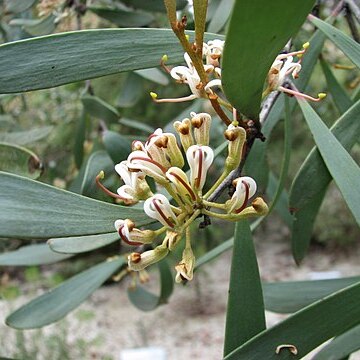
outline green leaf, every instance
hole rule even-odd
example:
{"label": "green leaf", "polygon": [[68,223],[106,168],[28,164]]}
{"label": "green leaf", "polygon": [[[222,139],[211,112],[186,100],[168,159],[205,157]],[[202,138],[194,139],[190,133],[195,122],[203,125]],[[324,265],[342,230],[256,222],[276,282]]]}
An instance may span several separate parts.
{"label": "green leaf", "polygon": [[284,144],[283,157],[281,166],[280,175],[278,182],[278,186],[276,190],[275,194],[270,205],[268,215],[270,214],[275,207],[282,194],[287,177],[288,173],[291,152],[292,134],[292,129],[291,125],[289,100],[285,97],[285,109],[284,132]]}
{"label": "green leaf", "polygon": [[229,18],[232,9],[234,4],[234,0],[221,0],[215,12],[215,16],[213,16],[208,26],[208,30],[209,32],[218,33],[225,25]]}
{"label": "green leaf", "polygon": [[320,59],[320,63],[327,82],[328,88],[331,94],[333,100],[341,115],[348,110],[353,104],[353,102],[349,96],[343,88],[339,83],[330,69],[327,63],[322,59]]}
{"label": "green leaf", "polygon": [[19,145],[24,145],[41,140],[49,135],[54,128],[53,126],[45,126],[43,127],[35,128],[24,131],[20,131],[7,133],[0,133],[0,141],[3,142]]}
{"label": "green leaf", "polygon": [[[293,218],[290,213],[288,205],[288,195],[285,189],[283,189],[280,194],[278,200],[274,206],[274,210],[280,215],[282,219],[289,228],[291,228],[293,222]],[[279,182],[275,175],[270,170],[268,182],[266,190],[266,195],[270,198],[274,198],[276,193],[279,188]]]}
{"label": "green leaf", "polygon": [[112,160],[107,152],[103,150],[93,152],[88,159],[81,187],[81,193],[85,195],[90,196],[94,194],[98,191],[101,191],[97,186],[95,181],[96,177],[100,172],[100,171],[104,171],[106,178],[114,172],[114,164]]}
{"label": "green leaf", "polygon": [[206,17],[208,4],[208,0],[193,0],[194,21],[195,29],[195,41],[196,45],[202,49],[203,43],[203,38],[205,30],[206,22]]}
{"label": "green leaf", "polygon": [[165,86],[169,84],[169,79],[163,72],[156,68],[149,68],[151,69],[136,70],[135,73],[146,79],[159,84]]}
{"label": "green leaf", "polygon": [[84,109],[89,115],[100,119],[106,121],[110,123],[117,122],[120,116],[119,112],[112,106],[103,100],[95,96],[86,95],[81,98],[82,104],[83,102]]}
{"label": "green leaf", "polygon": [[53,32],[56,27],[55,21],[56,17],[53,13],[43,18],[35,19],[12,19],[9,24],[12,26],[21,26],[23,30],[25,30],[29,34],[33,36],[47,35]]}
{"label": "green leaf", "polygon": [[[298,102],[314,138],[316,144],[325,164],[343,196],[350,210],[354,216],[358,224],[360,225],[360,194],[357,190],[358,186],[360,183],[360,171],[359,167],[330,130],[325,125],[317,114],[306,101],[298,98]],[[315,174],[316,178],[319,174]]]}
{"label": "green leaf", "polygon": [[43,166],[39,158],[34,153],[27,149],[19,146],[5,143],[0,143],[0,171],[10,172],[15,174],[25,176],[34,179],[38,178],[42,174]]}
{"label": "green leaf", "polygon": [[[290,208],[295,212],[292,237],[292,246],[295,259],[298,263],[302,260],[310,243],[310,239],[315,218],[321,205],[326,189],[332,178],[318,150],[315,146],[309,154],[296,175],[290,190],[289,203]],[[337,120],[331,128],[331,131],[348,152],[356,142],[360,135],[360,122],[356,120],[360,117],[360,100]]]}
{"label": "green leaf", "polygon": [[142,122],[136,120],[124,118],[123,117],[120,121],[119,119],[119,123],[125,126],[148,133],[152,133],[156,130],[154,128]]}
{"label": "green leaf", "polygon": [[24,11],[28,9],[33,6],[36,1],[37,0],[5,0],[4,2],[6,11],[12,13],[19,13]]}
{"label": "green leaf", "polygon": [[306,306],[348,286],[352,285],[360,281],[360,277],[349,277],[346,278],[323,280],[286,282],[264,283],[263,287],[265,306],[267,310],[279,313],[292,313],[298,311]]}
{"label": "green leaf", "polygon": [[63,190],[35,181],[15,175],[0,172],[0,236],[14,238],[44,238],[87,235],[114,232],[114,221],[120,218],[130,218],[142,225],[150,222],[144,213],[142,209],[131,208],[102,202]]}
{"label": "green leaf", "polygon": [[258,119],[264,83],[271,65],[275,58],[287,42],[299,29],[314,4],[315,0],[300,0],[293,2],[286,0],[269,1],[265,0],[252,1],[247,0],[235,2],[227,34],[223,58],[222,82],[225,94],[232,105],[245,115],[251,119]]}
{"label": "green leaf", "polygon": [[38,244],[32,245],[24,246],[14,251],[4,253],[0,254],[0,266],[29,266],[38,265],[49,264],[64,260],[72,256],[70,255],[58,254],[52,251],[47,244]]}
{"label": "green leaf", "polygon": [[135,288],[128,288],[128,296],[131,302],[138,308],[143,311],[152,311],[160,305],[165,304],[172,293],[173,289],[173,281],[172,274],[166,259],[164,259],[158,263],[158,266],[160,274],[160,294],[156,295],[150,292],[143,287],[137,284]]}
{"label": "green leaf", "polygon": [[360,68],[360,45],[354,40],[343,32],[337,29],[331,25],[311,15],[310,14],[309,20],[333,42],[339,49],[343,51],[346,56],[358,67]]}
{"label": "green leaf", "polygon": [[120,27],[140,27],[145,26],[149,24],[154,21],[154,17],[150,14],[146,13],[119,9],[117,8],[109,8],[92,6],[88,6],[87,9],[88,10],[105,19],[115,24]]}
{"label": "green leaf", "polygon": [[308,202],[300,209],[295,211],[293,218],[292,230],[291,243],[292,251],[295,262],[299,265],[304,258],[308,250],[311,240],[311,238],[315,221],[323,200],[326,193],[326,187],[320,190],[319,193],[315,194],[313,198]]}
{"label": "green leaf", "polygon": [[144,92],[144,83],[141,77],[136,74],[137,73],[130,72],[126,78],[123,85],[122,90],[117,100],[117,106],[122,107],[131,107],[135,105],[143,94]]}
{"label": "green leaf", "polygon": [[[168,53],[169,59],[168,64],[183,62],[183,50],[171,30],[163,29],[103,29],[101,30],[88,30],[63,33],[8,43],[0,46],[0,93],[13,93],[48,88],[82,80],[123,72],[158,66],[163,55]],[[207,35],[206,40],[213,39],[219,35]],[[191,36],[194,32],[188,32]]]}
{"label": "green leaf", "polygon": [[58,253],[72,254],[76,254],[86,252],[103,247],[112,243],[119,240],[119,236],[117,232],[103,234],[73,237],[52,238],[48,240],[48,244],[52,250]]}
{"label": "green leaf", "polygon": [[114,163],[116,164],[126,159],[131,151],[131,142],[126,138],[120,134],[112,131],[107,130],[103,132],[102,138],[104,145],[109,155]]}
{"label": "green leaf", "polygon": [[359,341],[360,335],[360,325],[358,325],[338,336],[334,339],[327,345],[318,352],[313,358],[313,360],[343,360],[352,353],[360,349],[360,345]]}
{"label": "green leaf", "polygon": [[228,355],[233,350],[247,341],[266,328],[263,298],[259,273],[256,255],[250,228],[247,220],[243,220],[236,223],[235,230],[229,290],[226,319],[224,351],[224,356]]}
{"label": "green leaf", "polygon": [[[129,6],[139,9],[158,12],[166,12],[166,11],[163,0],[126,0],[125,3]],[[183,9],[188,3],[188,1],[186,0],[177,0],[176,3],[176,9],[179,10]]]}
{"label": "green leaf", "polygon": [[38,328],[52,323],[58,321],[83,302],[98,288],[118,269],[125,264],[125,259],[123,257],[103,262],[84,271],[67,280],[57,287],[26,304],[11,314],[6,320],[6,324],[11,327],[19,329],[25,329]]}
{"label": "green leaf", "polygon": [[87,120],[87,116],[84,110],[83,110],[78,121],[76,125],[74,149],[74,156],[76,165],[78,169],[80,169],[83,161],[84,153],[84,144],[86,136]]}
{"label": "green leaf", "polygon": [[[360,296],[360,283],[356,284],[341,290],[311,305],[296,313],[279,324],[261,333],[225,357],[224,360],[247,359],[264,359],[268,360],[291,359],[301,359],[313,349],[332,337],[339,334],[360,323],[360,308],[358,304],[358,300]],[[298,351],[297,355],[290,353],[288,349],[282,349],[279,354],[275,353],[276,348],[283,344],[290,344],[295,346]]]}

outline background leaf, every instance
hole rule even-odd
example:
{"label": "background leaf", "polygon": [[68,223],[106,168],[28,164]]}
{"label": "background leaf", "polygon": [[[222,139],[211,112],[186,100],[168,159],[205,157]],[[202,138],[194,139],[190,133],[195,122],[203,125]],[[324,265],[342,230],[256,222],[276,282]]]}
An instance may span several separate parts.
{"label": "background leaf", "polygon": [[[116,73],[158,66],[163,55],[168,54],[169,58],[168,65],[183,61],[183,51],[171,30],[163,29],[103,29],[101,30],[88,30],[63,33],[14,42],[0,45],[0,93],[13,93],[48,88],[79,81]],[[207,40],[220,37],[213,35],[207,35]],[[13,66],[15,62],[17,66]]]}
{"label": "background leaf", "polygon": [[0,266],[31,266],[38,265],[49,264],[61,261],[66,259],[72,256],[72,255],[59,254],[52,251],[47,244],[37,244],[35,245],[30,245],[21,247],[17,250],[4,253],[0,254]]}
{"label": "background leaf", "polygon": [[239,111],[251,119],[258,119],[264,82],[271,65],[275,58],[286,43],[299,29],[314,4],[314,0],[303,0],[297,1],[279,0],[275,1],[259,0],[255,2],[250,0],[235,1],[227,34],[222,65],[222,84],[226,95],[231,104]]}
{"label": "background leaf", "polygon": [[47,243],[50,248],[57,253],[74,254],[86,252],[108,245],[114,242],[119,240],[119,235],[116,231],[111,233],[74,237],[67,237],[55,238],[49,239]]}
{"label": "background leaf", "polygon": [[[358,299],[360,295],[360,284],[358,283],[337,292],[311,305],[296,313],[279,324],[261,333],[225,357],[224,360],[247,359],[265,359],[269,360],[290,359],[301,359],[312,350],[330,338],[341,333],[354,326],[360,323],[360,308],[358,305]],[[284,344],[291,344],[297,347],[298,355],[292,354],[286,349],[281,350],[280,354],[276,354],[275,350],[278,346]]]}
{"label": "background leaf", "polygon": [[360,67],[360,45],[354,40],[341,31],[337,29],[331,25],[309,14],[310,21],[332,41],[339,49],[343,51],[346,56],[358,67]]}
{"label": "background leaf", "polygon": [[102,137],[104,145],[107,151],[113,162],[116,164],[126,159],[131,151],[131,142],[126,138],[120,134],[113,131],[106,130],[103,133]]}
{"label": "background leaf", "polygon": [[166,260],[161,260],[158,264],[160,275],[160,294],[156,295],[150,292],[140,285],[136,285],[136,288],[128,288],[128,296],[131,302],[138,308],[143,311],[151,311],[160,305],[166,303],[168,299],[172,293],[173,289],[173,278],[168,264]]}
{"label": "background leaf", "polygon": [[67,280],[57,287],[26,304],[11,314],[6,320],[6,324],[11,327],[19,329],[27,329],[38,328],[49,324],[59,320],[82,303],[114,273],[118,269],[125,264],[125,260],[121,257],[101,263],[82,272]]}
{"label": "background leaf", "polygon": [[45,127],[33,128],[28,130],[6,133],[0,133],[0,142],[2,142],[19,145],[24,145],[41,140],[49,135],[54,128],[53,126],[43,126]]}
{"label": "background leaf", "polygon": [[59,189],[51,186],[12,174],[0,173],[0,236],[14,238],[43,238],[87,235],[114,232],[114,220],[121,218],[131,218],[140,225],[149,223],[149,219],[141,209],[125,207],[102,202]]}
{"label": "background leaf", "polygon": [[117,122],[120,116],[119,112],[112,106],[103,100],[95,96],[86,95],[81,98],[85,111],[92,116],[108,122],[108,123]]}
{"label": "background leaf", "polygon": [[242,220],[236,223],[234,237],[234,245],[233,249],[229,290],[226,319],[224,351],[224,356],[253,337],[266,328],[263,298],[258,266],[250,228],[247,220]]}
{"label": "background leaf", "polygon": [[10,172],[16,174],[28,177],[34,179],[38,178],[42,174],[43,166],[40,160],[36,154],[25,148],[15,145],[4,143],[0,143],[0,171]]}
{"label": "background leaf", "polygon": [[310,129],[314,137],[315,142],[322,157],[328,169],[344,198],[350,210],[354,216],[358,224],[360,224],[360,194],[357,188],[360,183],[360,170],[355,162],[341,144],[323,122],[317,114],[306,101],[298,98],[298,102]]}
{"label": "background leaf", "polygon": [[297,311],[312,303],[346,287],[354,284],[360,281],[360,277],[347,277],[349,278],[344,278],[324,280],[302,281],[268,283],[263,284],[265,307],[267,310],[279,313],[292,313]]}

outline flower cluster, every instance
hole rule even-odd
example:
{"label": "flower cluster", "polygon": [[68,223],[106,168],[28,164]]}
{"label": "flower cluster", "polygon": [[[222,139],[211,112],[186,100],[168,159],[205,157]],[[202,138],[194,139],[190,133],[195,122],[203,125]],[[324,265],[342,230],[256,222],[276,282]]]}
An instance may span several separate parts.
{"label": "flower cluster", "polygon": [[[212,79],[205,84],[203,84],[197,71],[194,66],[188,53],[184,53],[185,62],[187,66],[177,66],[170,69],[164,66],[171,76],[174,79],[179,83],[183,83],[188,85],[192,93],[191,95],[182,98],[166,99],[157,99],[157,94],[152,92],[150,94],[155,102],[179,102],[193,100],[197,98],[207,98],[210,96],[214,95],[213,88],[217,88],[221,87],[221,75],[220,60],[222,55],[225,41],[216,39],[203,44],[203,49],[204,69],[208,77],[212,77]],[[168,58],[163,56],[163,62]]]}
{"label": "flower cluster", "polygon": [[[117,189],[118,196],[125,204],[134,204],[143,200],[143,211],[151,218],[157,221],[160,226],[157,230],[139,229],[131,219],[120,219],[115,222],[115,227],[123,241],[128,244],[136,246],[146,244],[152,244],[152,249],[141,253],[133,252],[128,257],[128,266],[130,270],[140,271],[165,257],[170,251],[174,250],[185,235],[185,247],[181,260],[176,266],[176,281],[192,280],[195,258],[192,250],[189,227],[195,219],[203,215],[234,221],[246,217],[266,214],[268,207],[261,197],[250,200],[255,195],[257,187],[255,181],[251,178],[246,176],[235,179],[233,183],[235,190],[231,198],[224,203],[217,203],[208,201],[209,197],[229,173],[239,165],[242,157],[242,152],[246,139],[246,131],[234,122],[225,130],[224,135],[228,143],[228,154],[225,162],[224,171],[210,189],[205,193],[207,174],[214,160],[214,152],[209,145],[209,139],[212,117],[206,113],[191,113],[189,118],[174,123],[174,127],[180,139],[182,150],[178,145],[175,135],[158,129],[150,135],[146,142],[134,141],[132,147],[132,151],[126,160],[116,165],[115,169],[125,184]],[[147,182],[150,177],[155,181],[157,192],[152,192]],[[185,163],[183,152],[186,156],[186,161],[189,167],[188,174],[183,170]],[[163,240],[158,240],[161,234],[165,234]],[[164,196],[166,190],[168,197]]]}

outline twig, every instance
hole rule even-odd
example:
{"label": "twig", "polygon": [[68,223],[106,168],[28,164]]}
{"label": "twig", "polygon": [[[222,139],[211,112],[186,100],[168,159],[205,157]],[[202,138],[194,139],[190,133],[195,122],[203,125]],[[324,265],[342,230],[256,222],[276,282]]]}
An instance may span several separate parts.
{"label": "twig", "polygon": [[346,3],[348,7],[357,20],[359,23],[360,21],[360,5],[358,4],[353,0],[345,0]]}
{"label": "twig", "polygon": [[353,14],[352,10],[350,8],[348,3],[346,3],[344,8],[345,10],[345,17],[346,19],[350,30],[353,38],[355,41],[359,43],[360,42],[360,38],[359,33],[352,14]]}

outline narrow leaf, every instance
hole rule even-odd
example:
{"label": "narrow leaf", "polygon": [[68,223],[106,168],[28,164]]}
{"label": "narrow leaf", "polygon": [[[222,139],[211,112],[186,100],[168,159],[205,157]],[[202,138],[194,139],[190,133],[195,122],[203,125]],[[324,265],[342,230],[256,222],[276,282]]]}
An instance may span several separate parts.
{"label": "narrow leaf", "polygon": [[[127,5],[133,7],[137,9],[148,10],[146,11],[166,12],[166,10],[164,4],[164,0],[126,0]],[[177,0],[173,2],[177,3],[176,4],[176,10],[180,10],[184,8],[188,3],[188,1],[186,0]]]}
{"label": "narrow leaf", "polygon": [[118,111],[112,106],[103,100],[95,96],[86,95],[81,98],[84,108],[84,110],[92,116],[101,119],[110,123],[115,122],[119,119],[120,115]]}
{"label": "narrow leaf", "polygon": [[119,119],[119,123],[130,128],[136,129],[142,131],[146,133],[150,133],[154,132],[155,129],[152,127],[142,122],[136,120],[124,118],[123,117],[120,121]]}
{"label": "narrow leaf", "polygon": [[320,350],[313,358],[313,360],[342,360],[354,352],[360,349],[360,345],[359,341],[360,337],[360,325],[358,325],[333,339],[330,343]]}
{"label": "narrow leaf", "polygon": [[109,155],[114,163],[116,164],[123,160],[125,160],[131,151],[131,142],[126,138],[120,134],[108,130],[104,132],[102,137],[104,145]]}
{"label": "narrow leaf", "polygon": [[229,290],[226,320],[224,351],[224,357],[232,351],[247,341],[266,328],[262,291],[257,261],[250,228],[247,220],[238,221],[235,227],[234,241]]}
{"label": "narrow leaf", "polygon": [[349,96],[337,80],[327,64],[324,59],[320,59],[320,63],[323,71],[326,78],[327,84],[333,100],[341,115],[345,112],[353,105],[353,101],[351,100]]}
{"label": "narrow leaf", "polygon": [[140,285],[136,285],[136,288],[128,288],[128,296],[131,302],[138,308],[143,311],[152,311],[160,305],[165,304],[172,293],[173,289],[173,280],[171,272],[168,264],[166,260],[161,260],[158,264],[160,275],[160,292],[158,296],[150,292]]}
{"label": "narrow leaf", "polygon": [[114,221],[120,218],[130,218],[142,225],[150,221],[141,209],[131,208],[102,202],[66,191],[19,176],[0,172],[0,236],[14,238],[43,238],[87,235],[114,232]]}
{"label": "narrow leaf", "polygon": [[329,129],[325,125],[317,114],[306,101],[298,98],[298,102],[310,129],[314,137],[315,142],[322,157],[330,173],[340,190],[350,210],[354,216],[358,224],[360,224],[360,194],[357,190],[358,184],[360,184],[360,170],[356,163]]}
{"label": "narrow leaf", "polygon": [[123,257],[112,260],[106,261],[90,268],[67,280],[57,287],[26,304],[11,314],[6,320],[6,324],[11,327],[19,329],[27,329],[38,328],[52,323],[58,321],[83,302],[98,288],[120,267],[126,262]]}
{"label": "narrow leaf", "polygon": [[286,0],[271,1],[263,0],[255,1],[236,1],[233,10],[226,39],[223,60],[222,82],[225,93],[230,103],[242,113],[252,119],[258,119],[264,82],[271,65],[275,58],[286,43],[299,29],[314,4],[314,0],[303,0],[294,2]]}
{"label": "narrow leaf", "polygon": [[310,21],[332,41],[339,49],[343,51],[346,56],[358,67],[360,68],[360,45],[354,40],[343,32],[337,29],[331,25],[323,21],[316,17],[309,15]]}
{"label": "narrow leaf", "polygon": [[215,16],[213,16],[209,24],[208,29],[209,32],[216,33],[223,29],[230,16],[230,14],[234,4],[234,0],[221,0],[215,12]]}
{"label": "narrow leaf", "polygon": [[11,173],[28,177],[32,179],[38,178],[42,173],[43,169],[43,165],[38,157],[34,153],[27,149],[19,146],[5,143],[0,143],[0,171],[10,172]]}
{"label": "narrow leaf", "polygon": [[156,68],[149,68],[151,69],[136,70],[135,73],[146,79],[159,84],[165,86],[169,84],[169,79],[163,72]]}
{"label": "narrow leaf", "polygon": [[117,107],[131,107],[135,105],[143,94],[144,92],[144,83],[141,77],[136,74],[137,73],[130,72],[126,78],[123,85],[122,90],[117,100]]}
{"label": "narrow leaf", "polygon": [[197,48],[202,49],[203,45],[203,38],[205,30],[206,20],[206,16],[207,10],[208,0],[193,0],[194,15],[195,31],[195,45],[196,43]]}
{"label": "narrow leaf", "polygon": [[154,17],[151,14],[142,12],[128,11],[116,8],[109,8],[92,6],[88,6],[87,9],[88,10],[105,19],[115,24],[120,27],[140,27],[145,26],[149,24],[154,21]]}
{"label": "narrow leaf", "polygon": [[33,6],[36,1],[37,0],[5,0],[4,2],[6,11],[12,13],[19,13],[24,11],[28,9]]}
{"label": "narrow leaf", "polygon": [[20,131],[7,133],[0,133],[0,141],[3,142],[19,145],[24,145],[41,140],[49,135],[54,128],[53,126],[45,126],[43,127],[35,128],[24,131]]}
{"label": "narrow leaf", "polygon": [[[357,301],[360,296],[360,284],[358,283],[333,294],[303,309],[279,324],[261,333],[225,357],[224,360],[247,359],[265,359],[269,360],[288,359],[301,359],[312,350],[327,340],[336,335],[342,333],[351,327],[360,323],[360,308]],[[283,344],[294,345],[297,350],[297,354],[291,354],[288,349],[284,348],[280,350],[280,354],[275,353],[277,348]]]}
{"label": "narrow leaf", "polygon": [[[169,54],[169,64],[183,62],[183,51],[171,30],[163,29],[104,29],[100,30],[88,30],[63,33],[8,43],[0,46],[0,93],[13,93],[48,88],[74,82],[122,72],[158,66],[163,55]],[[206,40],[214,39],[215,35],[208,35]],[[188,32],[191,36],[193,32]],[[14,62],[18,66],[13,66]]]}
{"label": "narrow leaf", "polygon": [[346,278],[323,280],[286,282],[266,283],[263,284],[265,307],[267,310],[279,313],[292,313],[298,311],[306,306],[348,286],[352,285],[360,281],[360,277],[349,277]]}
{"label": "narrow leaf", "polygon": [[58,254],[52,251],[47,244],[37,244],[33,245],[24,246],[14,251],[4,253],[0,254],[0,266],[29,266],[38,265],[49,264],[61,261],[73,256],[71,255]]}
{"label": "narrow leaf", "polygon": [[103,247],[112,243],[119,240],[119,235],[115,232],[103,234],[73,237],[52,238],[47,241],[49,247],[54,251],[58,253],[71,254],[76,254],[86,252]]}

